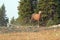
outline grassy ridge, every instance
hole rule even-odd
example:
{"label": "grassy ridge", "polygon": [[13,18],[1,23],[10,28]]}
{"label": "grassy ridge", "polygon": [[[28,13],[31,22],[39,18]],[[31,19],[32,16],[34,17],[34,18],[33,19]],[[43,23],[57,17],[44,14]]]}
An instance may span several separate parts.
{"label": "grassy ridge", "polygon": [[0,40],[60,40],[60,29],[52,29],[50,30],[43,30],[39,32],[12,32],[12,33],[0,34]]}

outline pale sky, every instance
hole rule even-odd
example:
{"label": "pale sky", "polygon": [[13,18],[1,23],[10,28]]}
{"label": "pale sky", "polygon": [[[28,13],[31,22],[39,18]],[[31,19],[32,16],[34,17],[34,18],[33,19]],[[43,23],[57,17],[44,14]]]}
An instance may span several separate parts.
{"label": "pale sky", "polygon": [[4,2],[4,4],[6,8],[6,13],[8,18],[10,19],[14,16],[16,19],[18,16],[18,12],[17,7],[19,3],[17,2],[20,0],[0,0],[0,7]]}

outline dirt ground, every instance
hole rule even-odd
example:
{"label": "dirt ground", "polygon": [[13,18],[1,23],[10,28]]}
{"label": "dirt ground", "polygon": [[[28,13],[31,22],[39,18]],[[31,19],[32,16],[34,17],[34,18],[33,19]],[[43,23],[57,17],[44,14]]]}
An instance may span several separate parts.
{"label": "dirt ground", "polygon": [[39,32],[14,32],[10,33],[0,34],[0,40],[60,40],[60,29],[52,29],[50,30],[43,30]]}

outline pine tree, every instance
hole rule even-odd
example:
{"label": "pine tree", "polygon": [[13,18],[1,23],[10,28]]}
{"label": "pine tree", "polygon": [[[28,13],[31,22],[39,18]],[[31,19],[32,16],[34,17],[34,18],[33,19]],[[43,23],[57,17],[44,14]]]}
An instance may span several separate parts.
{"label": "pine tree", "polygon": [[15,20],[13,16],[12,19],[10,21],[11,24],[14,24]]}
{"label": "pine tree", "polygon": [[3,4],[0,9],[0,26],[6,26],[8,21],[5,13],[6,11],[5,12],[5,8],[4,4]]}
{"label": "pine tree", "polygon": [[[47,21],[50,20],[56,20],[55,23],[58,19],[58,11],[57,10],[59,9],[58,6],[59,8],[58,3],[59,5],[58,0],[39,0],[38,5],[38,10],[42,10],[43,11],[42,18],[44,23],[46,24]],[[45,21],[46,22],[44,22],[44,21]]]}
{"label": "pine tree", "polygon": [[18,8],[19,13],[18,11],[18,14],[19,16],[17,20],[21,22],[21,23],[25,23],[28,22],[32,13],[31,11],[31,7],[30,0],[20,0]]}

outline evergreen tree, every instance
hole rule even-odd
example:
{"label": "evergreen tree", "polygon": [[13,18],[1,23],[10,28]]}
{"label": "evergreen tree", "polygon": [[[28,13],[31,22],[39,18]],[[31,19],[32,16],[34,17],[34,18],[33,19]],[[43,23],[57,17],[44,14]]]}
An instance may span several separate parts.
{"label": "evergreen tree", "polygon": [[3,4],[0,9],[0,26],[7,26],[7,22],[8,22],[5,12],[6,12],[5,9],[5,8],[4,4]]}
{"label": "evergreen tree", "polygon": [[[42,10],[43,12],[42,16],[43,22],[46,24],[48,20],[53,20],[55,23],[58,19],[58,11],[56,11],[60,8],[57,7],[59,7],[58,3],[59,5],[58,0],[39,0],[37,8],[38,10]],[[46,22],[44,22],[44,21],[45,21]]]}
{"label": "evergreen tree", "polygon": [[11,24],[14,24],[15,20],[13,16],[12,19],[10,21]]}
{"label": "evergreen tree", "polygon": [[28,22],[32,13],[31,11],[31,7],[30,0],[20,0],[18,8],[19,13],[18,11],[18,14],[19,16],[17,20],[21,22],[21,23],[25,23]]}

